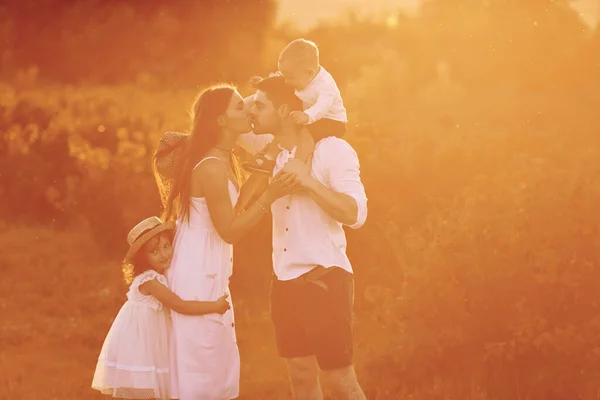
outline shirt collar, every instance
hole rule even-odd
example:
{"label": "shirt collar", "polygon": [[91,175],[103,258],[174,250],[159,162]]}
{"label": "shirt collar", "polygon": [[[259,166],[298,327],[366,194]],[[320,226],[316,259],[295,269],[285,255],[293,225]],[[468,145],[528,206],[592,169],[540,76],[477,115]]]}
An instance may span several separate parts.
{"label": "shirt collar", "polygon": [[285,152],[288,153],[295,154],[295,153],[297,146],[295,146],[290,150],[289,150],[285,148],[279,143],[277,145],[280,150]]}

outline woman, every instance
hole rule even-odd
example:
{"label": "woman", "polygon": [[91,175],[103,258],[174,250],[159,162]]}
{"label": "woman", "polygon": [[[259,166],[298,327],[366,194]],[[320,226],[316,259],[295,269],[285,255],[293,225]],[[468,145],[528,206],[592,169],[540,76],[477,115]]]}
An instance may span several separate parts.
{"label": "woman", "polygon": [[[239,195],[238,169],[232,156],[232,149],[239,135],[252,129],[241,95],[232,86],[216,86],[204,90],[195,102],[191,132],[186,142],[172,180],[172,186],[166,190],[162,180],[157,178],[162,195],[167,192],[164,220],[176,219],[178,225],[174,243],[174,255],[167,276],[171,290],[184,300],[212,301],[229,292],[228,284],[232,271],[232,243],[246,234],[268,211],[272,202],[292,190],[294,185],[292,177],[277,176],[260,197],[242,213],[236,216],[235,205]],[[172,385],[179,400],[223,400],[236,398],[239,394],[240,361],[235,332],[233,309],[222,315],[187,316],[172,312],[173,327],[171,353]],[[160,151],[156,151],[155,166],[160,162]]]}

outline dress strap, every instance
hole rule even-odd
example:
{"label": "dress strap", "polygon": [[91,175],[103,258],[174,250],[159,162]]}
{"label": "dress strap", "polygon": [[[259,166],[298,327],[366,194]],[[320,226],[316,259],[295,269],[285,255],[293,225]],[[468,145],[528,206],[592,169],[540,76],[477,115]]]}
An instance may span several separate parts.
{"label": "dress strap", "polygon": [[217,157],[211,156],[207,157],[206,157],[198,162],[194,167],[193,169],[196,169],[199,165],[205,161],[205,160],[214,159],[218,160],[222,162],[226,162],[225,161]]}

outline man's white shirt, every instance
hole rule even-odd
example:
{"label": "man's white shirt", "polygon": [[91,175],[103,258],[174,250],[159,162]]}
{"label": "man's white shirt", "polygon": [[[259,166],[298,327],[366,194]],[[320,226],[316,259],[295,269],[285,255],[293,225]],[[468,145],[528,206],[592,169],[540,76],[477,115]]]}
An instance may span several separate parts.
{"label": "man's white shirt", "polygon": [[[352,274],[352,267],[346,253],[346,239],[342,224],[331,217],[307,194],[291,194],[276,200],[272,205],[271,209],[273,216],[273,268],[278,279],[283,280],[295,279],[318,265],[326,267],[339,266]],[[336,192],[347,194],[356,201],[358,212],[356,221],[350,228],[357,229],[363,225],[367,216],[367,199],[364,187],[360,179],[360,167],[358,157],[353,148],[344,139],[329,137],[318,142],[314,150],[311,168],[311,175],[325,186]],[[237,144],[251,153],[259,151],[274,138],[270,135],[256,135],[252,134],[243,134]],[[290,151],[282,150],[277,157],[274,175],[280,171],[288,160],[294,158],[296,148]]]}

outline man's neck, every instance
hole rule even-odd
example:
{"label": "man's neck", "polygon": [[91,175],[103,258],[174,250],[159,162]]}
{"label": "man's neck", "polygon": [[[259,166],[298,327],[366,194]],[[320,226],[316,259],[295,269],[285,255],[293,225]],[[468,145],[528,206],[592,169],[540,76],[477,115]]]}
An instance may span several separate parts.
{"label": "man's neck", "polygon": [[299,130],[294,126],[290,126],[286,127],[282,127],[280,131],[275,137],[281,147],[289,151],[298,145],[299,139]]}
{"label": "man's neck", "polygon": [[315,143],[312,136],[305,130],[298,130],[296,126],[294,129],[289,131],[286,133],[276,136],[276,139],[279,143],[281,147],[291,152],[291,150],[296,146],[296,153],[294,157],[306,162],[306,158],[314,151]]}

